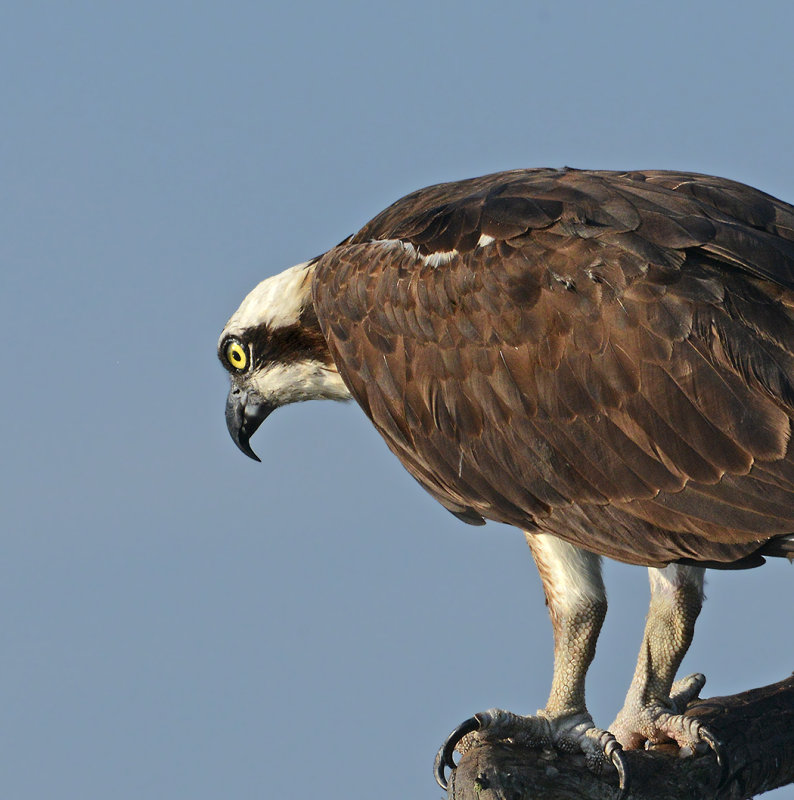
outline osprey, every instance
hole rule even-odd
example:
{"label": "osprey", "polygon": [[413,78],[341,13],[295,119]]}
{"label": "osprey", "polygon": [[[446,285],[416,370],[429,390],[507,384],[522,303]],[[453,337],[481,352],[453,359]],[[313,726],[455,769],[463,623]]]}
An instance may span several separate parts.
{"label": "osprey", "polygon": [[[717,177],[661,171],[619,172],[538,169],[512,171],[425,188],[398,200],[355,234],[317,258],[263,281],[247,296],[220,336],[219,358],[232,377],[225,415],[230,434],[243,453],[256,458],[248,440],[269,413],[283,404],[313,399],[355,399],[408,471],[438,501],[465,522],[501,521],[523,530],[540,573],[554,630],[555,664],[549,700],[536,716],[520,716],[496,709],[476,714],[454,730],[436,758],[436,778],[446,787],[446,768],[454,769],[453,753],[480,739],[510,739],[583,751],[593,767],[607,759],[616,765],[625,794],[628,780],[622,749],[672,741],[692,752],[710,746],[720,759],[719,743],[703,724],[681,713],[705,683],[699,673],[674,683],[702,604],[704,567],[739,568],[761,565],[765,555],[794,555],[794,456],[790,442],[794,409],[794,207],[750,187]],[[637,668],[623,708],[608,730],[596,728],[585,704],[584,682],[607,607],[599,562],[602,555],[650,568],[651,603]]]}

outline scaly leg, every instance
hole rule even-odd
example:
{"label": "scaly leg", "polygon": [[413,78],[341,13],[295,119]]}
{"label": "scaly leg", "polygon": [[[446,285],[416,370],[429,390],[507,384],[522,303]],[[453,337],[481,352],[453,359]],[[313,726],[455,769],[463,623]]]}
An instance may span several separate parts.
{"label": "scaly leg", "polygon": [[671,564],[663,569],[649,569],[651,600],[642,644],[634,676],[623,707],[610,729],[627,750],[640,748],[644,745],[672,741],[693,752],[707,745],[714,750],[721,765],[719,744],[710,732],[694,718],[681,716],[687,704],[698,695],[705,682],[704,675],[695,674],[674,683],[675,675],[692,640],[695,623],[703,602],[704,568]]}
{"label": "scaly leg", "polygon": [[566,752],[583,751],[591,768],[600,768],[606,758],[618,769],[622,789],[627,790],[626,770],[620,746],[613,735],[595,727],[585,704],[585,676],[595,653],[596,643],[607,608],[599,557],[547,534],[525,534],[541,577],[553,627],[555,644],[552,686],[546,707],[535,716],[521,716],[497,709],[482,712],[467,720],[452,733],[436,758],[436,777],[441,787],[446,788],[445,767],[454,768],[452,753],[456,748],[462,753],[477,740],[491,741],[508,739],[534,746],[553,746]]}

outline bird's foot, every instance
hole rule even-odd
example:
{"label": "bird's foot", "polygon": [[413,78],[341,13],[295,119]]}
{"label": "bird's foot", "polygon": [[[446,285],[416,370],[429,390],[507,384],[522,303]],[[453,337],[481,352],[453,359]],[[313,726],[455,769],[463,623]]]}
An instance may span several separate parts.
{"label": "bird's foot", "polygon": [[560,716],[553,716],[541,710],[536,716],[521,716],[497,708],[476,714],[459,725],[449,736],[436,755],[435,764],[436,780],[443,789],[447,789],[446,769],[454,770],[456,766],[453,756],[455,750],[462,754],[478,743],[504,741],[535,748],[552,747],[565,753],[584,752],[587,766],[598,775],[606,762],[612,762],[618,773],[622,798],[628,793],[628,771],[620,743],[611,733],[594,727],[592,719],[586,711]]}
{"label": "bird's foot", "polygon": [[657,745],[674,742],[680,747],[680,756],[688,756],[712,750],[724,777],[728,767],[722,744],[713,733],[694,716],[683,715],[687,705],[698,696],[705,683],[705,678],[702,674],[696,673],[678,681],[673,685],[668,702],[651,701],[645,702],[629,697],[610,729],[625,749],[651,749]]}

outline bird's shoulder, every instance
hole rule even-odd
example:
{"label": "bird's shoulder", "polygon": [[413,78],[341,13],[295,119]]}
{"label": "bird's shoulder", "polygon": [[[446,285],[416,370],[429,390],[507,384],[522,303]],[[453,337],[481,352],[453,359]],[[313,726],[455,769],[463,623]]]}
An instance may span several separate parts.
{"label": "bird's shoulder", "polygon": [[356,245],[395,240],[411,245],[425,258],[436,253],[471,253],[490,240],[511,242],[541,235],[547,248],[566,250],[571,238],[596,240],[602,246],[616,245],[648,263],[681,263],[675,252],[702,246],[713,257],[790,287],[794,286],[791,262],[794,252],[794,207],[761,191],[735,181],[693,173],[665,171],[590,171],[565,168],[517,170],[430,186],[407,195],[382,211],[344,244]]}

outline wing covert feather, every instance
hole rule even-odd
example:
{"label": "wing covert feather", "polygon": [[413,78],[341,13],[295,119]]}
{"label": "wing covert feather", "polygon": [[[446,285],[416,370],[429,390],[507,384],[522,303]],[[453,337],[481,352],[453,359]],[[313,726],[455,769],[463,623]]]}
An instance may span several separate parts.
{"label": "wing covert feather", "polygon": [[630,562],[660,565],[679,558],[732,561],[752,553],[766,537],[794,529],[794,474],[789,447],[794,387],[794,208],[769,196],[730,181],[684,173],[594,173],[542,170],[507,173],[423,190],[395,203],[349,240],[318,259],[313,300],[332,355],[349,388],[397,456],[420,483],[453,512],[475,521],[482,517],[555,534],[586,548]]}

